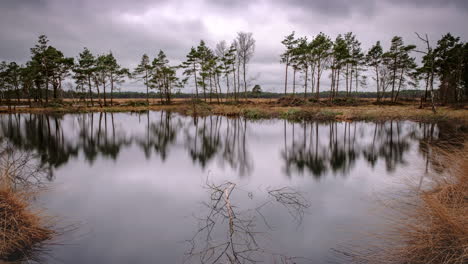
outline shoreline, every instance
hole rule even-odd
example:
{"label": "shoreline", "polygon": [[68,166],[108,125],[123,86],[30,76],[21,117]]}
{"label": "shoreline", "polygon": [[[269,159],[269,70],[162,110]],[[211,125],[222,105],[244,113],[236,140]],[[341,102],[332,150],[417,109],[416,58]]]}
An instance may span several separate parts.
{"label": "shoreline", "polygon": [[[460,122],[463,124],[468,124],[468,108],[456,109],[445,106],[437,108],[437,113],[433,114],[429,107],[419,109],[415,104],[385,105],[375,105],[369,102],[363,104],[351,105],[339,105],[311,104],[295,106],[289,106],[281,105],[276,101],[259,100],[235,103],[225,102],[219,103],[209,103],[201,102],[193,103],[189,101],[177,101],[173,104],[167,105],[158,104],[140,105],[146,101],[142,100],[129,101],[131,100],[122,100],[116,105],[102,107],[98,106],[70,105],[63,104],[58,106],[50,107],[15,107],[10,110],[4,106],[0,109],[0,114],[17,113],[46,114],[85,113],[96,112],[131,112],[158,111],[171,111],[186,115],[206,116],[207,115],[218,115],[234,117],[244,117],[248,119],[266,119],[275,118],[286,119],[294,121],[308,120],[329,121],[375,121],[398,120],[406,120],[422,122],[436,122],[445,121]],[[120,103],[125,101],[140,103],[131,105]]]}

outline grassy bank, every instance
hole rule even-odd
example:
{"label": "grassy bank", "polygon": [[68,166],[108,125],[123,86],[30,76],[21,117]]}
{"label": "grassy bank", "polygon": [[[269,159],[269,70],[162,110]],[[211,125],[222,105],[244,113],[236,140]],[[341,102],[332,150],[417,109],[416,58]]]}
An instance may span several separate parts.
{"label": "grassy bank", "polygon": [[11,261],[34,260],[40,257],[41,246],[47,241],[58,235],[53,228],[55,221],[51,218],[42,213],[42,211],[32,206],[37,193],[40,189],[41,184],[40,179],[44,176],[43,171],[36,159],[37,157],[28,153],[15,150],[12,146],[4,141],[0,142],[0,260]]}
{"label": "grassy bank", "polygon": [[208,115],[241,116],[251,119],[274,118],[282,118],[292,120],[302,120],[306,119],[315,120],[410,120],[426,122],[449,121],[455,121],[468,122],[468,109],[465,107],[457,109],[445,106],[438,107],[435,115],[428,106],[422,109],[415,102],[392,105],[374,105],[373,100],[343,101],[331,105],[326,101],[299,103],[292,101],[285,102],[277,99],[251,99],[246,102],[242,101],[238,103],[231,102],[211,103],[180,99],[176,100],[170,105],[164,105],[153,103],[147,106],[145,100],[118,99],[113,106],[101,107],[97,105],[91,106],[70,102],[49,104],[49,107],[17,107],[13,109],[0,108],[0,112],[33,113],[72,113],[95,112],[138,112],[150,110],[164,110],[176,112],[186,115]]}
{"label": "grassy bank", "polygon": [[433,162],[435,162],[435,172],[430,176],[428,185],[418,192],[415,202],[408,207],[402,207],[399,211],[403,217],[398,218],[394,230],[404,244],[389,251],[392,257],[399,259],[398,263],[421,263],[460,264],[468,262],[468,147],[461,150],[452,150],[448,151],[441,149],[434,150]]}
{"label": "grassy bank", "polygon": [[375,241],[368,247],[357,246],[352,245],[341,252],[348,257],[348,261],[354,263],[385,263],[398,264],[402,263],[415,264],[461,264],[468,263],[468,145],[461,149],[450,149],[449,151],[435,147],[432,151],[431,158],[433,166],[433,173],[424,177],[424,184],[418,183],[412,184],[409,192],[392,199],[384,204],[385,218],[388,222],[388,228],[384,231],[371,234]]}
{"label": "grassy bank", "polygon": [[0,259],[8,261],[14,261],[33,257],[34,251],[38,249],[41,243],[50,239],[54,236],[54,231],[48,228],[45,218],[41,216],[41,213],[32,209],[29,205],[29,200],[26,193],[16,192],[9,188],[3,187],[0,190]]}

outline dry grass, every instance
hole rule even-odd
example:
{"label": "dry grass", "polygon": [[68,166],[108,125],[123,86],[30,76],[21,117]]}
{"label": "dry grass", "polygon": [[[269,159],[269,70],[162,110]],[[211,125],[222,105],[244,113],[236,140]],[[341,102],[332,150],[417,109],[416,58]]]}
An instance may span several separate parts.
{"label": "dry grass", "polygon": [[396,252],[396,256],[398,256],[407,263],[439,263],[443,264],[468,263],[468,149],[466,148],[461,151],[448,152],[441,150],[438,151],[438,161],[445,166],[448,171],[443,175],[434,175],[431,186],[426,190],[419,193],[420,202],[414,206],[414,211],[407,216],[413,217],[407,223],[403,222],[399,230],[406,245]]}
{"label": "dry grass", "polygon": [[[455,121],[464,123],[468,123],[468,109],[465,107],[460,109],[456,109],[448,107],[438,107],[435,115],[430,108],[419,109],[419,104],[405,102],[399,105],[374,105],[373,101],[363,99],[354,105],[332,105],[325,103],[328,101],[312,102],[301,105],[284,105],[277,99],[250,99],[247,101],[242,100],[238,102],[226,102],[222,101],[220,105],[214,101],[212,103],[199,101],[198,104],[189,99],[175,99],[171,105],[160,105],[158,101],[150,102],[149,106],[140,104],[146,101],[143,99],[116,99],[115,103],[119,105],[103,107],[96,105],[93,107],[88,107],[84,105],[73,104],[47,108],[37,107],[29,108],[25,107],[13,109],[14,112],[35,113],[68,113],[91,112],[136,112],[152,110],[157,111],[163,110],[176,112],[187,115],[208,115],[212,114],[230,116],[243,116],[249,118],[277,118],[300,119],[359,120],[410,120],[427,122],[446,121]],[[0,108],[0,112],[8,112],[7,108]]]}
{"label": "dry grass", "polygon": [[446,151],[438,148],[434,153],[433,161],[439,169],[442,165],[445,173],[434,173],[427,184],[411,190],[409,194],[397,198],[386,204],[386,214],[389,226],[384,232],[375,234],[372,245],[363,249],[353,245],[347,247],[339,252],[347,257],[350,262],[357,263],[375,263],[442,264],[461,264],[468,263],[468,145],[462,150],[456,150]]}
{"label": "dry grass", "polygon": [[9,188],[3,186],[0,190],[0,259],[7,260],[16,260],[25,258],[29,258],[34,250],[45,241],[50,239],[54,236],[54,232],[47,227],[47,221],[39,212],[32,210],[29,206],[28,194],[13,191]]}

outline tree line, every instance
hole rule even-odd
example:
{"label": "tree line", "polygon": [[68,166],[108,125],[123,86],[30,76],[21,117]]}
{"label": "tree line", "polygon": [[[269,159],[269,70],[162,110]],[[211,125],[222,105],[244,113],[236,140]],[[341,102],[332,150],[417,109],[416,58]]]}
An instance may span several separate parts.
{"label": "tree line", "polygon": [[[248,82],[247,77],[248,65],[255,51],[255,42],[252,33],[239,32],[235,40],[228,46],[225,41],[219,42],[214,49],[209,48],[202,39],[197,47],[192,47],[186,57],[186,61],[178,65],[172,65],[162,49],[152,60],[147,54],[143,54],[139,64],[132,70],[122,67],[118,62],[112,52],[95,56],[86,46],[77,58],[65,57],[63,53],[49,44],[47,36],[41,34],[35,47],[31,48],[31,58],[24,66],[14,62],[0,62],[0,104],[3,100],[10,106],[14,103],[20,103],[21,99],[27,99],[29,104],[36,103],[47,105],[49,101],[61,99],[64,91],[62,86],[65,80],[72,78],[76,84],[75,89],[86,103],[92,106],[96,103],[101,107],[113,104],[113,95],[126,80],[133,79],[144,84],[146,91],[146,97],[148,105],[150,90],[156,90],[161,99],[161,103],[170,103],[175,90],[182,88],[189,82],[193,82],[195,86],[195,96],[198,100],[202,95],[205,101],[216,98],[219,103],[221,92],[230,95],[237,101],[243,93],[246,98]],[[179,69],[184,70],[180,76],[177,73]],[[226,90],[222,91],[223,84],[227,85]]]}
{"label": "tree line", "polygon": [[[239,32],[234,40],[229,44],[224,41],[218,42],[213,50],[202,39],[197,46],[190,49],[184,61],[178,65],[171,65],[164,51],[160,50],[152,60],[147,54],[143,54],[139,64],[132,70],[121,66],[112,52],[96,55],[85,47],[77,58],[67,57],[58,49],[50,45],[48,38],[44,35],[39,36],[38,42],[31,50],[31,58],[23,65],[13,62],[0,62],[0,103],[4,102],[10,106],[26,99],[29,104],[49,105],[49,101],[61,100],[66,92],[63,86],[64,81],[73,79],[75,84],[74,89],[88,106],[113,104],[114,93],[119,91],[122,83],[131,79],[141,82],[146,88],[146,104],[155,90],[162,103],[171,103],[174,93],[190,83],[195,89],[194,98],[220,102],[224,97],[237,100],[253,94],[249,91],[248,66],[255,52],[255,40],[252,33]],[[427,35],[423,36],[416,34],[425,48],[419,51],[415,45],[407,45],[400,36],[392,37],[389,50],[385,52],[379,40],[367,51],[363,51],[361,43],[353,32],[340,34],[333,40],[322,32],[312,38],[297,37],[293,31],[282,40],[285,50],[280,56],[281,62],[285,65],[284,88],[284,95],[299,93],[296,88],[302,86],[304,97],[315,94],[315,101],[323,96],[323,76],[327,72],[330,82],[325,94],[331,101],[339,95],[349,96],[367,87],[369,76],[374,81],[376,89],[376,100],[380,102],[386,99],[396,103],[403,91],[411,87],[419,87],[422,81],[424,88],[424,94],[421,98],[421,105],[430,98],[433,104],[435,98],[444,103],[454,103],[466,100],[468,93],[468,44],[449,33],[444,35],[433,48]],[[422,54],[420,64],[416,63],[415,53]],[[289,87],[292,79],[292,91]],[[292,78],[289,74],[292,70]]]}
{"label": "tree line", "polygon": [[[389,93],[389,100],[396,103],[402,90],[408,87],[419,87],[419,82],[424,82],[425,91],[422,101],[426,101],[429,97],[434,100],[434,83],[439,82],[438,97],[443,103],[459,102],[466,99],[468,94],[468,43],[460,41],[460,38],[448,33],[438,40],[435,48],[431,46],[428,36],[417,35],[424,45],[424,50],[418,50],[416,45],[406,45],[401,36],[394,36],[391,41],[389,49],[385,52],[379,40],[367,52],[362,49],[361,44],[354,33],[350,32],[338,35],[334,41],[328,36],[322,32],[309,40],[307,37],[297,37],[293,31],[282,40],[285,50],[281,55],[281,63],[285,64],[284,89],[284,94],[288,94],[289,80],[288,72],[292,69],[292,93],[296,94],[298,75],[303,82],[299,85],[303,87],[304,97],[307,97],[308,86],[311,94],[315,93],[315,98],[319,98],[322,76],[325,71],[329,72],[330,83],[329,94],[330,101],[338,94],[341,88],[349,96],[351,92],[366,86],[368,75],[374,80],[377,94],[375,99],[382,102]],[[417,64],[413,53],[422,53],[421,64]],[[367,75],[365,71],[370,71]]]}

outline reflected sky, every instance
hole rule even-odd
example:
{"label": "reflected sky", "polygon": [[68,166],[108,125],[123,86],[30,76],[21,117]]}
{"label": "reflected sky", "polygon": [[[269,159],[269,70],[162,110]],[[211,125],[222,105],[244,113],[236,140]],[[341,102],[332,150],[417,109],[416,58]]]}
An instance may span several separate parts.
{"label": "reflected sky", "polygon": [[[59,245],[50,247],[50,256],[46,256],[46,263],[184,263],[200,263],[207,259],[188,254],[193,244],[193,240],[212,208],[213,189],[209,187],[232,183],[236,186],[228,198],[238,219],[251,219],[254,224],[249,230],[257,235],[256,242],[263,253],[254,252],[250,257],[268,262],[294,259],[295,263],[328,263],[336,261],[330,249],[353,238],[362,227],[379,225],[379,218],[371,212],[374,194],[397,184],[400,175],[418,175],[424,171],[428,157],[423,141],[437,141],[446,134],[444,128],[434,124],[394,121],[380,123],[364,122],[325,122],[291,123],[283,120],[251,121],[215,116],[192,118],[166,112],[144,113],[99,113],[56,116],[21,114],[0,115],[0,141],[10,143],[20,151],[37,153],[42,167],[48,171],[46,180],[50,190],[41,194],[37,202],[66,223],[78,224],[78,230],[63,235],[58,239]],[[307,204],[300,222],[293,216],[287,206],[271,195],[270,190],[285,188],[301,194]],[[211,240],[196,238],[197,248],[205,248],[207,241],[213,245],[222,244],[230,233],[229,218],[218,218]],[[226,253],[217,262],[224,263],[229,258]],[[240,263],[251,263],[245,259]]]}

